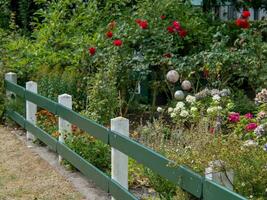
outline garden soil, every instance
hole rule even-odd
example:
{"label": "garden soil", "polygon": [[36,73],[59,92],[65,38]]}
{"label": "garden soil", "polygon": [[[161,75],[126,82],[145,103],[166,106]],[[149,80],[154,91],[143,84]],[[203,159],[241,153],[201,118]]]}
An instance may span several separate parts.
{"label": "garden soil", "polygon": [[48,148],[40,147],[30,142],[26,142],[25,135],[22,131],[14,131],[0,126],[0,200],[78,200],[86,199],[91,200],[103,200],[108,199],[107,195],[82,177],[80,173],[67,171],[64,167],[60,166],[57,161],[57,155],[49,150]]}

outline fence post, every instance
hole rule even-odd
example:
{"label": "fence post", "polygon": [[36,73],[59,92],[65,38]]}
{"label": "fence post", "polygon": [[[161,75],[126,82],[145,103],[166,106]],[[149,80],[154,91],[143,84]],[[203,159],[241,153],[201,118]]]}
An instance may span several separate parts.
{"label": "fence post", "polygon": [[[31,123],[35,125],[36,123],[36,117],[37,109],[37,105],[29,101],[26,101],[26,120],[30,121]],[[26,81],[26,90],[31,91],[29,92],[37,93],[37,83],[32,81],[28,81],[27,83]],[[36,139],[35,136],[28,131],[27,130],[26,138],[29,140],[34,140]]]}
{"label": "fence post", "polygon": [[223,166],[223,161],[219,160],[216,160],[209,163],[209,167],[205,169],[205,178],[209,180],[211,180],[227,188],[232,191],[233,191],[233,188],[234,174],[233,170],[224,171],[220,171],[220,167],[221,169]]}
{"label": "fence post", "polygon": [[[10,73],[6,73],[5,76],[5,80],[7,80],[16,84],[17,84],[17,74],[12,72],[8,72]],[[13,93],[7,90],[6,91],[6,95],[8,98],[12,98],[11,97]]]}
{"label": "fence post", "polygon": [[[112,156],[111,160],[112,164],[111,166],[112,172],[112,179],[116,180],[119,183],[128,190],[128,156],[114,148],[112,148],[111,156]],[[111,130],[119,133],[127,137],[129,137],[129,120],[125,118],[121,117],[116,117],[118,118],[111,119]],[[114,200],[113,196],[112,199],[113,200]]]}
{"label": "fence post", "polygon": [[[64,143],[64,139],[65,133],[70,133],[71,131],[71,124],[67,121],[60,117],[59,118],[59,136],[59,142],[60,142]],[[58,96],[58,103],[68,108],[72,109],[72,96],[67,94],[63,94]],[[62,160],[62,158],[59,154],[59,162],[63,161]]]}

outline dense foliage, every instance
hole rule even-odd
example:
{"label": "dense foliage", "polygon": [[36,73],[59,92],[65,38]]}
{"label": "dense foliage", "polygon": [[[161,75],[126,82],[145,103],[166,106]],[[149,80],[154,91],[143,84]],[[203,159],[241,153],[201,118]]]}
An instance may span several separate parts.
{"label": "dense foliage", "polygon": [[[234,190],[252,199],[266,199],[266,187],[267,137],[267,88],[267,21],[251,22],[249,18],[250,14],[246,9],[235,21],[222,22],[214,18],[208,11],[218,1],[205,1],[204,9],[192,7],[188,1],[166,0],[108,0],[102,1],[60,0],[54,1],[32,0],[22,0],[18,1],[0,0],[0,39],[0,76],[9,70],[18,73],[18,83],[23,86],[27,80],[35,80],[38,84],[38,93],[56,101],[59,94],[66,93],[73,95],[74,110],[100,123],[108,126],[110,119],[119,115],[131,118],[134,126],[132,137],[138,141],[147,145],[180,164],[186,165],[203,175],[211,161],[220,160],[223,164],[222,172],[233,169],[235,176],[233,184]],[[110,147],[89,136],[73,124],[72,133],[66,135],[66,143],[70,148],[105,172],[110,173]],[[161,199],[192,199],[192,197],[164,179],[130,159],[130,187],[153,187]],[[38,110],[38,126],[58,139],[58,118],[45,110]],[[245,9],[251,7],[259,7],[264,1],[232,1]],[[4,96],[3,91],[0,96],[0,116],[4,110]],[[24,112],[24,106],[19,104],[21,112]],[[0,91],[4,84],[0,81]],[[149,121],[146,126],[143,121]]]}

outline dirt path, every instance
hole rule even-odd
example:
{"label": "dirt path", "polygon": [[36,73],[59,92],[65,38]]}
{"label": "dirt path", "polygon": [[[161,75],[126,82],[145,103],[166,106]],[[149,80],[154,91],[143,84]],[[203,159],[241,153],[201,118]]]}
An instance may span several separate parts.
{"label": "dirt path", "polygon": [[76,191],[70,182],[69,182],[55,171],[50,165],[29,149],[15,135],[0,127],[0,200],[73,200],[78,200],[83,199],[82,195]]}

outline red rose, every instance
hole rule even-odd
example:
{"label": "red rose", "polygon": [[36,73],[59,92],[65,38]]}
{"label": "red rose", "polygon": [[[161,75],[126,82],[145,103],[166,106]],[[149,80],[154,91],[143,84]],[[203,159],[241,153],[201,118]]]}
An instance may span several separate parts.
{"label": "red rose", "polygon": [[249,11],[245,10],[242,12],[242,17],[247,18],[251,16],[249,15],[251,15]]}
{"label": "red rose", "polygon": [[95,55],[96,51],[96,48],[92,47],[90,49],[89,47],[89,52],[91,56]]}
{"label": "red rose", "polygon": [[182,38],[186,37],[187,33],[187,31],[183,29],[182,29],[178,32],[180,37]]}
{"label": "red rose", "polygon": [[167,16],[163,15],[161,17],[162,20],[166,19],[166,17]]}
{"label": "red rose", "polygon": [[250,25],[248,21],[247,20],[247,19],[238,18],[236,21],[236,24],[238,27],[246,29],[250,27]]}
{"label": "red rose", "polygon": [[245,131],[251,132],[249,131],[253,131],[257,128],[257,124],[255,123],[248,123],[250,124],[246,125],[245,129],[247,130]]}
{"label": "red rose", "polygon": [[106,33],[106,35],[108,38],[112,38],[113,37],[113,33],[110,31]]}
{"label": "red rose", "polygon": [[134,21],[138,24],[139,24],[143,21],[141,19],[137,19]]}
{"label": "red rose", "polygon": [[148,27],[148,23],[145,19],[143,22],[142,20],[139,24],[139,26],[143,29],[147,29]]}
{"label": "red rose", "polygon": [[121,40],[117,39],[118,40],[114,40],[113,43],[115,46],[121,46],[123,42]]}
{"label": "red rose", "polygon": [[170,33],[174,33],[174,28],[172,26],[168,26],[170,27],[167,27],[168,32]]}
{"label": "red rose", "polygon": [[174,21],[173,23],[173,27],[178,31],[180,30],[181,26],[179,22],[178,21]]}

